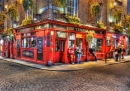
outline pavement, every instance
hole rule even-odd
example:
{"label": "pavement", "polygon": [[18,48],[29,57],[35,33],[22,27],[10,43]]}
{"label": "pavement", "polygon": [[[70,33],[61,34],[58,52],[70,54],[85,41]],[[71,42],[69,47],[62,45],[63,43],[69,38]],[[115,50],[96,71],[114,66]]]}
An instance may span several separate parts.
{"label": "pavement", "polygon": [[97,67],[109,65],[117,64],[121,63],[128,62],[130,61],[130,56],[124,56],[124,59],[120,60],[122,61],[115,62],[115,60],[113,59],[107,59],[106,63],[105,60],[106,59],[100,60],[99,59],[96,63],[96,61],[92,61],[82,62],[79,64],[65,64],[59,63],[61,64],[57,63],[54,65],[50,66],[50,67],[38,64],[33,63],[20,60],[13,59],[2,57],[0,55],[0,59],[3,60],[16,63],[24,65],[35,68],[44,70],[55,71],[73,71],[80,70],[88,68]]}

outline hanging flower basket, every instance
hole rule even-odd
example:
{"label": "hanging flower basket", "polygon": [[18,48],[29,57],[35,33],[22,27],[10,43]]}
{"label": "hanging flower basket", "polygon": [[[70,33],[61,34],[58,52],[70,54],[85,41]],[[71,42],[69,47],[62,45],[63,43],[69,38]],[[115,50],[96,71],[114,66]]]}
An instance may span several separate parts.
{"label": "hanging flower basket", "polygon": [[3,21],[7,20],[7,16],[6,15],[3,11],[1,12],[0,13],[0,22],[5,22]]}
{"label": "hanging flower basket", "polygon": [[90,8],[91,14],[96,17],[99,15],[100,11],[100,5],[96,2],[92,4]]}
{"label": "hanging flower basket", "polygon": [[106,29],[106,28],[102,22],[101,21],[97,21],[97,27],[104,29]]}
{"label": "hanging flower basket", "polygon": [[85,31],[87,32],[86,37],[86,42],[90,43],[94,37],[95,32],[93,31]]}
{"label": "hanging flower basket", "polygon": [[118,24],[117,24],[113,27],[115,28],[115,32],[121,33],[122,31],[123,33],[123,26]]}

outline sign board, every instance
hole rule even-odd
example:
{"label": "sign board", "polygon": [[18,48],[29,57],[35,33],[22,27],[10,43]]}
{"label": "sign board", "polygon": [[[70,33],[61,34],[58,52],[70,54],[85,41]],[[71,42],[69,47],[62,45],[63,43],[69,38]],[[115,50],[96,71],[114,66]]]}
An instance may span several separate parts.
{"label": "sign board", "polygon": [[56,34],[57,38],[66,38],[66,32],[57,31]]}

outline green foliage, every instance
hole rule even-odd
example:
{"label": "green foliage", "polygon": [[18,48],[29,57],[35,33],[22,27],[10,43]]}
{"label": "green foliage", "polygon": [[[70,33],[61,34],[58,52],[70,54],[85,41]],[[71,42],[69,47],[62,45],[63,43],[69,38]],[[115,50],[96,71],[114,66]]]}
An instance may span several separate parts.
{"label": "green foliage", "polygon": [[117,24],[113,27],[115,28],[115,32],[123,32],[123,26],[119,24]]}
{"label": "green foliage", "polygon": [[63,7],[63,5],[57,0],[52,0],[53,5],[59,7]]}
{"label": "green foliage", "polygon": [[116,22],[120,22],[121,20],[121,15],[122,17],[121,12],[121,10],[119,8],[115,8],[115,11],[113,11],[113,16],[116,21]]}
{"label": "green foliage", "polygon": [[96,2],[92,4],[90,8],[90,11],[92,15],[96,17],[99,16],[100,10],[100,5]]}
{"label": "green foliage", "polygon": [[33,9],[34,8],[34,4],[32,0],[23,0],[22,2],[24,10],[26,11],[30,9]]}
{"label": "green foliage", "polygon": [[58,0],[57,2],[57,4],[58,2],[61,7],[65,7],[66,5],[66,0]]}
{"label": "green foliage", "polygon": [[75,24],[80,25],[80,20],[76,15],[72,16],[70,16],[69,12],[66,16],[68,22],[72,24]]}
{"label": "green foliage", "polygon": [[102,22],[101,21],[97,21],[97,25],[99,28],[106,29],[106,28]]}
{"label": "green foliage", "polygon": [[13,20],[17,20],[17,19],[19,15],[18,10],[14,7],[16,6],[11,5],[10,7],[9,5],[8,12],[10,16],[11,16]]}
{"label": "green foliage", "polygon": [[32,16],[28,16],[30,17],[28,19],[24,19],[22,22],[21,26],[28,25],[28,24],[32,24],[33,21]]}
{"label": "green foliage", "polygon": [[130,32],[130,15],[127,15],[126,18],[126,26]]}
{"label": "green foliage", "polygon": [[10,35],[13,34],[13,28],[12,27],[8,28],[6,27],[4,31],[4,34]]}
{"label": "green foliage", "polygon": [[85,31],[87,32],[86,37],[86,42],[90,43],[94,37],[95,32],[93,31]]}
{"label": "green foliage", "polygon": [[0,22],[3,22],[7,20],[7,18],[6,14],[2,11],[1,13],[0,11]]}

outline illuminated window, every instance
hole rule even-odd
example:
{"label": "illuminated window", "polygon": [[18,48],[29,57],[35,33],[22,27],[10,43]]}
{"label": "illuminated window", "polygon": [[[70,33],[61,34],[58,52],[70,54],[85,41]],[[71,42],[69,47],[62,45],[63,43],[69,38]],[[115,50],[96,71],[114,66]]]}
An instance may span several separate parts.
{"label": "illuminated window", "polygon": [[90,43],[90,47],[91,49],[93,45],[94,47],[96,52],[97,51],[102,51],[103,39],[99,38],[93,38],[92,42]]}
{"label": "illuminated window", "polygon": [[25,33],[27,34],[22,34],[22,48],[32,48],[36,47],[36,33]]}
{"label": "illuminated window", "polygon": [[68,44],[68,48],[70,46],[74,46],[75,34],[76,33],[69,33],[69,37]]}

